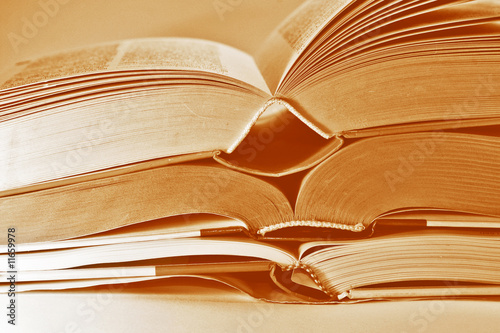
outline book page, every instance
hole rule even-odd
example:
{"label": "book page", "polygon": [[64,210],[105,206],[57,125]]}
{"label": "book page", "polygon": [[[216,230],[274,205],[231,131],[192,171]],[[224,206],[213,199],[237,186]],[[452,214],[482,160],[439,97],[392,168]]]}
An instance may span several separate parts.
{"label": "book page", "polygon": [[[244,222],[234,219],[217,215],[205,214],[194,214],[190,215],[185,215],[173,216],[131,225],[82,237],[58,241],[31,243],[19,243],[16,250],[18,252],[49,250],[68,248],[82,247],[135,242],[142,241],[165,239],[173,239],[197,237],[201,237],[207,230],[220,233],[224,230],[230,229],[229,232],[239,229],[249,229]],[[7,253],[7,248],[0,249],[0,253]]]}
{"label": "book page", "polygon": [[68,51],[20,63],[11,71],[10,76],[0,76],[0,88],[5,89],[45,81],[94,73],[129,70],[180,70],[210,73],[221,75],[247,83],[269,94],[269,90],[252,57],[244,52],[219,43],[197,39],[181,38],[150,38],[148,39],[130,40],[99,45],[76,50]]}
{"label": "book page", "polygon": [[335,1],[327,0],[310,0],[301,6],[284,21],[270,36],[256,56],[256,61],[271,91],[275,92],[286,73],[311,41],[315,38],[328,23],[344,9],[355,0],[339,0]]}
{"label": "book page", "polygon": [[[270,261],[285,266],[296,264],[296,259],[293,253],[274,245],[267,244],[245,237],[225,237],[221,238],[211,237],[209,238],[192,238],[144,241],[124,244],[116,244],[57,250],[45,252],[39,251],[21,253],[17,254],[19,261],[17,267],[20,272],[27,271],[62,269],[98,264],[107,264],[165,258],[196,256],[224,256],[251,257]],[[0,258],[5,264],[0,264],[2,270],[7,272],[7,254],[0,254]],[[51,259],[47,261],[47,254]]]}
{"label": "book page", "polygon": [[196,70],[228,76],[250,84],[270,94],[269,90],[252,57],[244,52],[220,43],[198,39],[184,38],[151,38],[123,42],[120,58],[112,63],[109,70],[153,69],[167,69]]}
{"label": "book page", "polygon": [[110,44],[95,46],[82,49],[67,51],[29,61],[24,61],[16,64],[11,76],[6,75],[2,77],[3,81],[0,84],[0,89],[4,89],[43,81],[95,72],[102,72],[106,70],[117,54],[119,43],[110,43]]}

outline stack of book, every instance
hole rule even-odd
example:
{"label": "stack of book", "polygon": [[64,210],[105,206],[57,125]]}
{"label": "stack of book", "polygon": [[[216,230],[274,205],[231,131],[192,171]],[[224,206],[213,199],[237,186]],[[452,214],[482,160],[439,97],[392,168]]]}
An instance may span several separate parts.
{"label": "stack of book", "polygon": [[222,282],[256,298],[276,302],[343,303],[385,299],[494,297],[500,295],[500,46],[500,5],[496,1],[434,0],[336,0],[307,1],[275,30],[254,57],[231,47],[211,41],[182,38],[156,38],[124,41],[67,51],[19,63],[0,77],[0,226],[4,233],[0,256],[0,291],[62,290],[125,283],[160,283],[171,278],[193,277]]}

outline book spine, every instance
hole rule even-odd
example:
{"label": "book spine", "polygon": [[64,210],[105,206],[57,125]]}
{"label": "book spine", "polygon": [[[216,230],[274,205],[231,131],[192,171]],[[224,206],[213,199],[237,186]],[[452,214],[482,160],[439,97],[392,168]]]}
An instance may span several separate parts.
{"label": "book spine", "polygon": [[282,106],[287,109],[287,110],[293,114],[305,124],[315,132],[325,139],[328,139],[336,135],[328,134],[317,126],[307,119],[300,113],[288,102],[283,99],[274,97],[274,98],[270,99],[266,104],[266,108],[271,105],[274,104],[278,104]]}
{"label": "book spine", "polygon": [[[310,267],[299,262],[295,264],[285,267],[274,264],[271,269],[270,274],[273,281],[276,285],[286,292],[309,302],[322,302],[329,301],[336,298],[335,295],[331,294],[323,285],[320,280]],[[307,273],[312,280],[318,287],[319,290],[308,287],[294,282],[292,278],[294,271],[299,269]]]}
{"label": "book spine", "polygon": [[304,221],[292,221],[284,222],[273,225],[263,227],[258,230],[256,234],[263,236],[269,232],[291,227],[305,227],[326,228],[356,232],[361,232],[365,230],[365,226],[363,224],[359,223],[355,225],[351,225],[338,223],[328,222],[322,221],[306,220]]}
{"label": "book spine", "polygon": [[257,121],[260,116],[272,105],[277,104],[282,106],[292,113],[306,125],[323,138],[328,139],[336,135],[334,134],[328,134],[317,126],[307,119],[301,114],[289,103],[281,98],[273,97],[266,102],[259,110],[254,116],[234,143],[225,151],[229,154],[233,152],[244,139],[248,134]]}

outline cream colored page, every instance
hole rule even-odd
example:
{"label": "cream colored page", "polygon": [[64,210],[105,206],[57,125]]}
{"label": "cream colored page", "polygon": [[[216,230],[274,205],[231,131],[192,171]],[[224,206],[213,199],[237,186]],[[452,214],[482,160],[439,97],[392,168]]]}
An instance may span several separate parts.
{"label": "cream colored page", "polygon": [[146,69],[203,71],[227,76],[247,83],[269,94],[269,90],[252,57],[244,52],[219,43],[197,39],[179,38],[153,38],[147,39],[132,40],[95,46],[77,50],[64,52],[19,64],[10,77],[4,77],[3,84],[0,85],[2,89],[65,77],[100,72],[126,70],[142,70]]}
{"label": "cream colored page", "polygon": [[75,50],[67,51],[20,63],[15,69],[15,73],[9,77],[3,77],[4,81],[0,82],[0,89],[8,88],[70,76],[74,76],[89,73],[106,71],[108,67],[116,57],[120,43],[111,43],[109,44],[101,45]]}
{"label": "cream colored page", "polygon": [[151,69],[166,69],[199,70],[228,76],[247,83],[269,94],[269,90],[253,58],[248,54],[244,52],[220,43],[205,40],[188,38],[150,38],[146,39],[134,40],[124,42],[120,49],[119,56],[110,66],[110,70]]}
{"label": "cream colored page", "polygon": [[[166,218],[160,223],[156,222],[145,222],[134,225],[111,230],[106,232],[68,240],[33,243],[26,243],[18,244],[16,251],[20,252],[59,249],[77,247],[124,243],[153,240],[166,239],[175,239],[201,236],[201,230],[234,227],[248,228],[246,224],[242,221],[226,217],[215,215],[197,214],[199,215],[188,215],[174,216]],[[7,248],[4,249],[0,248],[0,253],[7,253]]]}
{"label": "cream colored page", "polygon": [[272,92],[275,92],[287,72],[305,49],[329,22],[355,0],[309,0],[301,6],[293,13],[273,32],[256,56],[256,61]]}

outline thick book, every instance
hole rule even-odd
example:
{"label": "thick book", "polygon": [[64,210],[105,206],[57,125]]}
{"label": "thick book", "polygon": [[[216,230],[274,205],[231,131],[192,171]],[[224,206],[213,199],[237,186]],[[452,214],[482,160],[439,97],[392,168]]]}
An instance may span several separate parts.
{"label": "thick book", "polygon": [[[348,145],[309,171],[293,176],[272,178],[247,174],[227,167],[208,159],[166,165],[118,173],[114,169],[109,176],[104,172],[94,179],[8,196],[0,197],[0,208],[3,218],[0,223],[2,229],[16,225],[21,226],[17,232],[20,242],[27,243],[62,240],[92,234],[176,215],[206,213],[230,217],[236,222],[226,225],[205,223],[201,225],[189,220],[184,222],[205,235],[243,231],[253,238],[321,238],[324,231],[329,238],[331,232],[351,236],[369,233],[374,223],[411,225],[418,221],[434,221],[436,217],[422,214],[413,218],[394,218],[394,214],[410,211],[444,211],[449,213],[443,219],[448,221],[448,226],[459,225],[465,219],[453,216],[453,212],[464,213],[480,218],[469,217],[469,227],[491,226],[500,216],[500,181],[498,174],[500,167],[500,139],[497,125],[481,133],[429,132],[379,136],[358,140]],[[493,216],[493,223],[485,218]]]}
{"label": "thick book", "polygon": [[[136,241],[114,244],[18,253],[16,257],[16,292],[70,289],[112,284],[119,284],[177,278],[198,278],[216,281],[231,286],[257,298],[277,302],[308,302],[317,303],[362,301],[387,299],[448,297],[452,298],[483,297],[498,297],[500,293],[500,246],[498,233],[463,230],[427,230],[385,233],[367,239],[306,242],[297,247],[286,243],[275,244],[255,241],[245,237],[163,239]],[[7,253],[0,254],[2,275],[4,280],[12,276]],[[0,292],[8,292],[10,284],[1,283]]]}
{"label": "thick book", "polygon": [[[37,185],[143,161],[202,152],[213,154],[216,160],[245,171],[277,176],[306,169],[318,163],[341,147],[343,138],[469,126],[499,124],[499,108],[498,5],[493,1],[394,1],[316,0],[307,2],[283,22],[253,56],[217,42],[182,38],[141,39],[103,44],[21,62],[0,76],[0,168],[2,175],[0,190],[4,195]],[[298,149],[274,155],[275,161],[255,157],[263,145],[279,146],[282,136],[295,138]]]}

